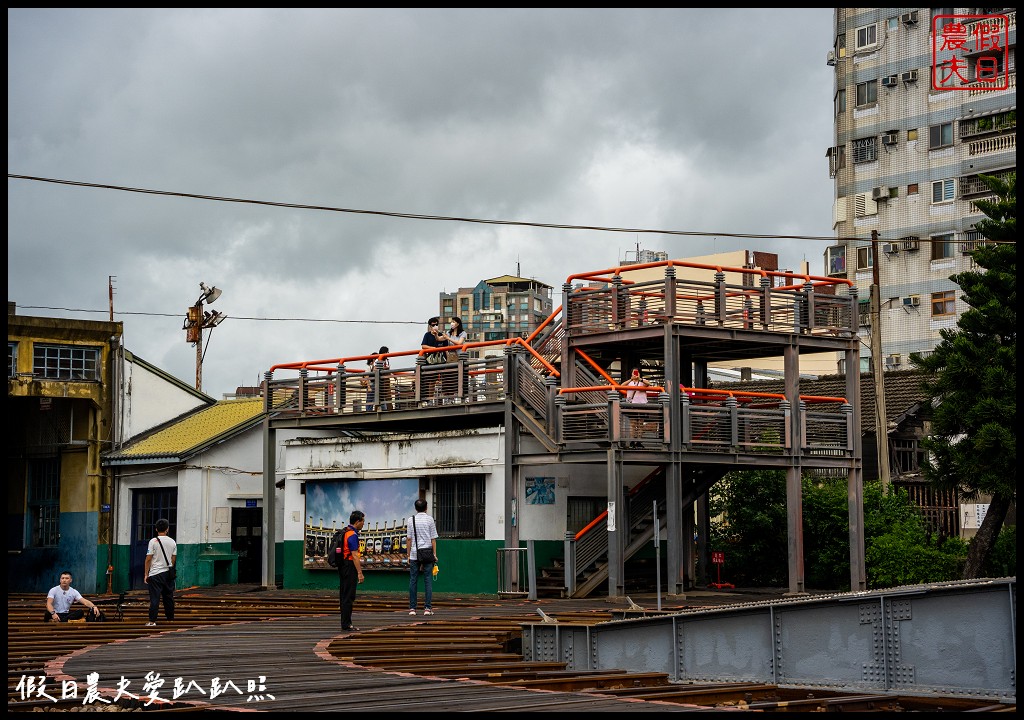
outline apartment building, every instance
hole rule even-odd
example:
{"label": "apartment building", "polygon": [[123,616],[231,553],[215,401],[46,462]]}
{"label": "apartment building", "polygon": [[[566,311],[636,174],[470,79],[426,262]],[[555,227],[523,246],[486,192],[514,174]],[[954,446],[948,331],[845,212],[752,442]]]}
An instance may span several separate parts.
{"label": "apartment building", "polygon": [[15,303],[8,301],[8,389],[7,412],[9,421],[7,514],[8,588],[15,591],[44,591],[64,569],[73,573],[76,586],[85,593],[95,593],[104,586],[110,530],[111,479],[100,467],[100,455],[116,439],[117,357],[123,332],[123,323],[17,315]]}
{"label": "apartment building", "polygon": [[[527,336],[551,315],[552,309],[552,286],[535,279],[505,275],[493,278],[481,280],[471,287],[463,287],[452,293],[439,293],[439,315],[446,319],[455,315],[462,319],[468,342],[481,342]],[[477,352],[471,351],[475,357]]]}
{"label": "apartment building", "polygon": [[[929,352],[941,341],[940,330],[953,327],[966,308],[950,275],[973,268],[971,253],[981,238],[973,226],[984,217],[974,202],[992,195],[979,176],[983,174],[1002,176],[1016,171],[1016,82],[1015,67],[1016,11],[1012,8],[835,8],[833,44],[826,61],[834,68],[835,141],[826,153],[835,188],[833,223],[837,241],[824,254],[825,275],[853,279],[859,291],[861,335],[867,344],[871,321],[879,321],[884,370],[906,369],[910,352]],[[877,317],[868,312],[871,283],[878,283],[880,307]],[[869,371],[870,345],[861,344],[860,369]]]}

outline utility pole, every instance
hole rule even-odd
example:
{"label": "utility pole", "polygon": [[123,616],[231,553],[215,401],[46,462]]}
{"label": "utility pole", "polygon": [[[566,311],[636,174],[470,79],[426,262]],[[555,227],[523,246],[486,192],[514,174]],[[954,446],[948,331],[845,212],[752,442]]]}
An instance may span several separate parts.
{"label": "utility pole", "polygon": [[212,303],[222,294],[221,290],[215,287],[208,287],[203,283],[199,283],[202,293],[194,305],[188,308],[183,328],[186,332],[186,341],[196,345],[196,389],[202,391],[203,329],[212,329],[221,323],[227,316],[217,311],[212,312],[203,310],[204,303]]}
{"label": "utility pole", "polygon": [[871,351],[875,397],[875,423],[878,471],[883,493],[888,493],[891,480],[888,440],[888,428],[885,397],[883,352],[880,323],[880,277],[878,247],[878,230],[872,230],[871,248],[872,252],[872,283],[870,287],[871,343]]}
{"label": "utility pole", "polygon": [[114,297],[113,281],[117,276],[108,276],[108,291],[109,313],[109,318],[110,322],[114,322],[114,316],[113,295]]}

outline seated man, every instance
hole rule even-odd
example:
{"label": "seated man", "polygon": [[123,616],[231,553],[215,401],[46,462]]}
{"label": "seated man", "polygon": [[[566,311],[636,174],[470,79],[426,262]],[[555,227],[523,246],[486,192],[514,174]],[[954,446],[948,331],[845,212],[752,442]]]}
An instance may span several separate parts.
{"label": "seated man", "polygon": [[94,619],[103,619],[103,614],[97,606],[82,596],[78,591],[71,587],[72,577],[71,572],[65,571],[60,574],[60,584],[54,587],[48,592],[46,602],[46,621],[65,622],[82,618],[84,614],[81,610],[70,611],[71,605],[76,601],[81,603],[91,610]]}

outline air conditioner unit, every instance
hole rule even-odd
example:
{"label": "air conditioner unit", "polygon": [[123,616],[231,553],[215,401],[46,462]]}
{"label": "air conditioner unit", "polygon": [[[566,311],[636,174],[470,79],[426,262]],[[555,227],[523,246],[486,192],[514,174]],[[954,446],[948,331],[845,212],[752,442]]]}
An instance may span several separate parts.
{"label": "air conditioner unit", "polygon": [[909,237],[903,238],[901,242],[902,249],[906,251],[917,251],[920,247],[920,241],[918,237],[910,236]]}
{"label": "air conditioner unit", "polygon": [[899,245],[896,243],[883,243],[882,248],[883,253],[887,255],[897,254],[899,251]]}
{"label": "air conditioner unit", "polygon": [[900,78],[904,83],[915,82],[918,78],[918,71],[916,70],[902,72]]}
{"label": "air conditioner unit", "polygon": [[900,16],[900,20],[902,24],[906,25],[910,25],[918,23],[918,11],[910,11],[912,12],[905,13]]}
{"label": "air conditioner unit", "polygon": [[882,135],[882,141],[883,145],[891,146],[898,144],[899,136],[898,132],[890,132]]}
{"label": "air conditioner unit", "polygon": [[897,87],[899,80],[899,76],[894,74],[895,75],[891,75],[883,77],[881,81],[882,85],[886,87]]}
{"label": "air conditioner unit", "polygon": [[827,55],[827,66],[834,66],[836,63],[836,56],[834,51],[829,51]]}
{"label": "air conditioner unit", "polygon": [[887,369],[898,367],[901,365],[901,354],[892,354],[885,357],[885,365]]}
{"label": "air conditioner unit", "polygon": [[910,295],[902,299],[903,305],[906,307],[918,307],[920,304],[920,295]]}
{"label": "air conditioner unit", "polygon": [[871,192],[871,198],[873,201],[888,200],[890,196],[889,189],[888,187],[874,187]]}

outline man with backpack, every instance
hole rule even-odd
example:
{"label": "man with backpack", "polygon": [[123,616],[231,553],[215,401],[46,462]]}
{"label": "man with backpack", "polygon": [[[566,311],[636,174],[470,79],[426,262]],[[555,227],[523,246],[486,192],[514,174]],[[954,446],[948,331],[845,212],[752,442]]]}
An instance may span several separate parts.
{"label": "man with backpack", "polygon": [[362,511],[356,510],[351,513],[349,525],[335,533],[328,554],[328,564],[337,568],[339,576],[339,595],[341,627],[342,631],[355,631],[360,630],[352,625],[352,613],[358,584],[364,581],[359,548],[359,533],[365,522],[365,515]]}

